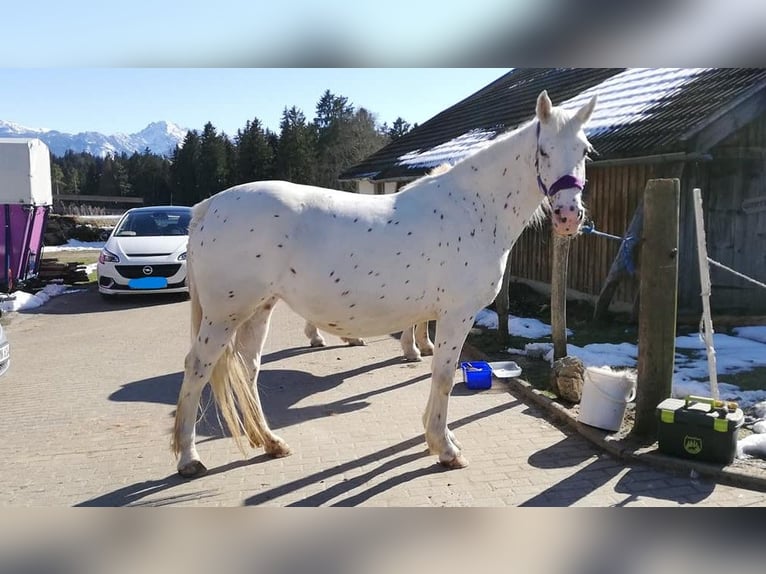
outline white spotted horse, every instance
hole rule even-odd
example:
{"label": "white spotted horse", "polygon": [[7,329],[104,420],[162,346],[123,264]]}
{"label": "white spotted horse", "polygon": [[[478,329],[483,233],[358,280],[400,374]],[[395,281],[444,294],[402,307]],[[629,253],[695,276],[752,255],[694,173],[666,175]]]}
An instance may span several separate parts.
{"label": "white spotted horse", "polygon": [[[400,342],[404,358],[408,361],[421,361],[423,356],[432,356],[434,347],[429,335],[427,322],[423,322],[403,330],[401,334]],[[327,343],[319,332],[315,325],[307,321],[304,328],[304,334],[309,338],[311,347],[324,347]],[[341,337],[341,340],[351,346],[364,346],[366,342],[362,339],[353,337]]]}
{"label": "white spotted horse", "polygon": [[254,182],[229,188],[195,205],[190,227],[187,259],[191,307],[192,345],[185,359],[183,380],[178,399],[172,445],[178,459],[177,472],[187,478],[206,472],[195,445],[195,428],[202,389],[209,382],[220,411],[237,446],[245,453],[245,440],[276,458],[290,454],[289,446],[269,428],[260,401],[256,382],[273,307],[280,299],[315,327],[339,337],[367,337],[393,333],[430,320],[436,321],[430,392],[422,419],[428,448],[446,468],[461,468],[469,464],[457,439],[447,425],[448,405],[461,349],[478,311],[492,302],[499,291],[508,253],[528,223],[549,211],[554,232],[565,237],[578,233],[584,217],[582,195],[585,179],[585,162],[590,146],[583,130],[595,107],[596,97],[574,113],[555,106],[544,90],[537,99],[535,118],[520,127],[499,136],[482,149],[456,163],[452,168],[422,177],[395,194],[375,196],[349,193],[279,181]]}

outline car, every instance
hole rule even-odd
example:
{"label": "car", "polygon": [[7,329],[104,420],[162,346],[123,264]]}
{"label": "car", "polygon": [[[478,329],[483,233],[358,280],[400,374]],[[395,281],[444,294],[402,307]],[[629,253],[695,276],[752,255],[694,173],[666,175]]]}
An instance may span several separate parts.
{"label": "car", "polygon": [[134,208],[127,210],[109,235],[101,252],[97,264],[98,290],[104,299],[111,299],[119,295],[153,294],[160,293],[188,293],[186,262],[189,223],[191,219],[191,208],[183,206],[154,206]]}
{"label": "car", "polygon": [[2,376],[8,369],[10,365],[10,345],[2,325],[0,325],[0,376]]}

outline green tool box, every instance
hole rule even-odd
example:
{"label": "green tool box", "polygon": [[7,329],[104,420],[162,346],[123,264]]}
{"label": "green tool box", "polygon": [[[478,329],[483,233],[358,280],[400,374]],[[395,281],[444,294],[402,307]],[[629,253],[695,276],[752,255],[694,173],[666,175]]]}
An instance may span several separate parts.
{"label": "green tool box", "polygon": [[663,453],[684,458],[708,462],[728,464],[732,462],[736,452],[738,432],[744,421],[744,413],[736,404],[699,396],[688,396],[684,399],[669,398],[658,404],[656,412],[659,420],[658,429],[658,449]]}

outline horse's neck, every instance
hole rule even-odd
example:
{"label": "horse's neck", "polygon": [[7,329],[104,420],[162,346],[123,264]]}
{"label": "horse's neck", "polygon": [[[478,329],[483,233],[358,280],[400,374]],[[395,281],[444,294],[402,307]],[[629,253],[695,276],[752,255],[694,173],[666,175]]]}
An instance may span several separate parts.
{"label": "horse's neck", "polygon": [[454,167],[452,176],[464,193],[477,198],[486,209],[487,223],[491,223],[493,233],[495,233],[494,225],[497,224],[497,232],[507,235],[506,240],[509,244],[517,238],[543,200],[543,196],[538,188],[534,163],[536,140],[534,124],[529,124],[503,139],[474,154]]}

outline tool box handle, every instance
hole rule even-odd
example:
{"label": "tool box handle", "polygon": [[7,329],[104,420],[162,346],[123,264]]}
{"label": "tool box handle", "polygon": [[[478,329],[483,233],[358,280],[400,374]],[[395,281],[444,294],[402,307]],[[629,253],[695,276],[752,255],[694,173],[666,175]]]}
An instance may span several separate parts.
{"label": "tool box handle", "polygon": [[717,409],[725,409],[731,412],[737,411],[738,406],[736,402],[725,402],[721,400],[717,400],[710,397],[706,397],[693,395],[687,395],[685,398],[685,408],[688,408],[691,402],[701,403],[710,405],[710,410]]}

